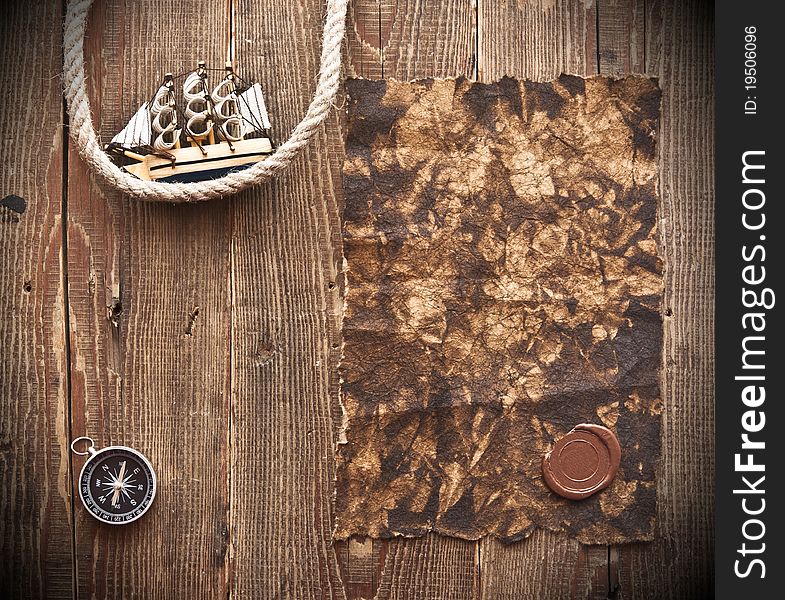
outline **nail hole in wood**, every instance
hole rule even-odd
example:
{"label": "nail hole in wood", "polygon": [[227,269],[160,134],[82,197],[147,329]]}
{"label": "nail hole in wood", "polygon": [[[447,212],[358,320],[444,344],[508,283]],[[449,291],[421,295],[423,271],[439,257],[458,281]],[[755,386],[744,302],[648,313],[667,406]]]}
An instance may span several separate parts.
{"label": "nail hole in wood", "polygon": [[110,304],[107,308],[107,318],[115,327],[119,327],[119,320],[123,310],[121,302],[118,297],[113,297]]}
{"label": "nail hole in wood", "polygon": [[185,334],[189,336],[193,336],[193,329],[196,319],[199,316],[200,308],[196,305],[189,315],[188,322],[185,330]]}

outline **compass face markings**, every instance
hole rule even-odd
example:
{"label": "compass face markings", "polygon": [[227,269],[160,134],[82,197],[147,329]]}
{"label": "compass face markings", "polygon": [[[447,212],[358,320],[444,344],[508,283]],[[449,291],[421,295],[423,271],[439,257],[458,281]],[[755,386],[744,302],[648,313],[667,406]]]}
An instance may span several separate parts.
{"label": "compass face markings", "polygon": [[121,524],[135,520],[147,511],[155,495],[156,487],[155,476],[147,460],[139,453],[129,448],[118,446],[101,449],[85,463],[80,476],[80,497],[87,510],[96,518],[106,523]]}

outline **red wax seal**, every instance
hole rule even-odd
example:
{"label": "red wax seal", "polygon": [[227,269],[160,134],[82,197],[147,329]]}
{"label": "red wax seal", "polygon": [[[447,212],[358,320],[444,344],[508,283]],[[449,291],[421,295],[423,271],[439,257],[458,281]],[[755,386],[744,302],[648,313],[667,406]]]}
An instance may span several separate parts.
{"label": "red wax seal", "polygon": [[614,433],[606,427],[593,424],[579,424],[563,437],[558,440],[552,450],[544,456],[542,464],[543,472],[546,483],[554,492],[566,498],[575,500],[584,499],[607,487],[616,475],[620,462],[621,451],[619,442]]}

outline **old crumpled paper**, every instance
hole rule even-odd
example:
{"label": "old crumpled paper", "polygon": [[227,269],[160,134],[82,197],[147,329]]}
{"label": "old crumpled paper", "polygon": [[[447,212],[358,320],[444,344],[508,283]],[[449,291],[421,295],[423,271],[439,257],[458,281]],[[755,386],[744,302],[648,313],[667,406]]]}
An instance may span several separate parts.
{"label": "old crumpled paper", "polygon": [[[655,468],[660,450],[661,266],[656,247],[657,202],[655,140],[661,94],[655,82],[643,77],[615,79],[563,76],[550,84],[506,79],[489,85],[460,79],[411,82],[351,80],[347,83],[349,119],[345,166],[344,244],[346,280],[341,396],[345,414],[337,468],[335,537],[417,535],[432,531],[470,539],[490,534],[507,541],[518,540],[537,526],[565,531],[586,544],[652,539],[655,514]],[[544,483],[540,461],[556,440],[581,421],[602,424],[616,432],[622,447],[621,469],[610,487],[584,501],[570,501],[553,494]]]}

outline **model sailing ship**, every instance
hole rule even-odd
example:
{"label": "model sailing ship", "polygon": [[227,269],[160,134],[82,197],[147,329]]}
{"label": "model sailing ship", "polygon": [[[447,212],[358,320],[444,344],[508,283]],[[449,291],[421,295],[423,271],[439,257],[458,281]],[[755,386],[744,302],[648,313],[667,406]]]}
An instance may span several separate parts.
{"label": "model sailing ship", "polygon": [[227,62],[223,79],[211,90],[208,83],[208,70],[204,61],[200,61],[196,70],[186,75],[182,88],[182,109],[178,104],[175,92],[175,77],[168,72],[151,101],[143,103],[123,130],[117,134],[105,148],[124,169],[143,180],[170,182],[193,182],[219,178],[228,173],[247,168],[272,153],[274,149],[269,136],[270,124],[261,87],[258,83],[249,84],[235,74],[231,62]]}

